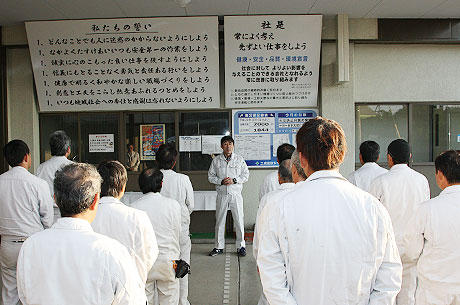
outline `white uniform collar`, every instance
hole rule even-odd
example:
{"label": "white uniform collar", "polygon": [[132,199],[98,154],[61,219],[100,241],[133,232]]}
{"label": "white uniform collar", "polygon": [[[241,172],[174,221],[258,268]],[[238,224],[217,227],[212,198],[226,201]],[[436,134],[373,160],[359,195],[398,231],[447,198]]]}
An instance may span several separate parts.
{"label": "white uniform collar", "polygon": [[375,162],[367,162],[361,166],[361,168],[374,167],[379,167],[379,165]]}
{"label": "white uniform collar", "polygon": [[159,193],[161,192],[155,192],[157,193],[151,192],[144,194],[143,198],[144,197],[148,197],[146,196],[151,197],[159,197],[163,196]]}
{"label": "white uniform collar", "polygon": [[279,185],[278,189],[281,190],[290,189],[294,187],[296,185],[293,183],[283,183]]}
{"label": "white uniform collar", "polygon": [[100,199],[99,204],[116,204],[120,203],[121,205],[121,201],[120,201],[117,199],[111,196],[105,196],[101,198]]}
{"label": "white uniform collar", "polygon": [[455,193],[460,193],[460,185],[451,185],[453,186],[449,186],[444,189],[440,194],[440,196],[443,195]]}
{"label": "white uniform collar", "polygon": [[16,171],[20,171],[23,170],[27,172],[29,172],[27,169],[21,166],[15,166],[14,168],[13,166],[10,170]]}
{"label": "white uniform collar", "polygon": [[346,180],[338,171],[332,170],[321,170],[313,173],[308,177],[306,181],[310,181],[323,178],[336,178],[344,180]]}
{"label": "white uniform collar", "polygon": [[76,230],[93,231],[93,230],[89,222],[86,220],[78,218],[67,217],[63,217],[58,219],[57,219],[56,223],[51,227],[54,229],[71,229]]}
{"label": "white uniform collar", "polygon": [[404,164],[397,164],[393,165],[390,169],[390,171],[396,171],[404,169],[408,169],[409,168],[407,164],[403,163]]}

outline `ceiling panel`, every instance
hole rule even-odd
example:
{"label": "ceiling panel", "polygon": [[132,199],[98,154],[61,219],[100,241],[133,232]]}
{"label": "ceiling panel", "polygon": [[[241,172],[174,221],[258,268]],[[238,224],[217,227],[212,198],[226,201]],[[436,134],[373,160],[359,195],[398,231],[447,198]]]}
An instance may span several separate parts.
{"label": "ceiling panel", "polygon": [[98,18],[108,18],[125,17],[125,15],[115,2],[112,0],[78,0],[78,5],[75,5],[75,0],[47,0],[47,3],[52,7],[58,10],[64,14],[67,19],[75,19]]}
{"label": "ceiling panel", "polygon": [[24,21],[41,20],[51,20],[62,19],[66,17],[62,13],[50,6],[43,0],[16,0],[14,1],[0,1],[0,25],[6,26],[9,25],[14,25],[20,23]]}
{"label": "ceiling panel", "polygon": [[249,7],[249,14],[307,14],[314,2],[314,0],[251,0]]}
{"label": "ceiling panel", "polygon": [[186,6],[187,15],[247,15],[248,5],[250,0],[193,0]]}
{"label": "ceiling panel", "polygon": [[365,17],[370,18],[378,18],[382,17],[389,18],[418,18],[422,16],[436,7],[446,1],[444,0],[415,0],[411,1],[391,0],[383,0]]}
{"label": "ceiling panel", "polygon": [[317,0],[312,8],[309,13],[312,14],[335,15],[338,14],[349,14],[351,18],[362,18],[380,2],[383,0],[321,0]]}
{"label": "ceiling panel", "polygon": [[460,15],[460,1],[456,0],[448,0],[427,13],[422,17],[427,18],[458,18]]}
{"label": "ceiling panel", "polygon": [[159,16],[186,16],[186,12],[184,8],[179,7],[177,3],[172,0],[113,0],[116,1],[125,14],[129,17],[150,17]]}

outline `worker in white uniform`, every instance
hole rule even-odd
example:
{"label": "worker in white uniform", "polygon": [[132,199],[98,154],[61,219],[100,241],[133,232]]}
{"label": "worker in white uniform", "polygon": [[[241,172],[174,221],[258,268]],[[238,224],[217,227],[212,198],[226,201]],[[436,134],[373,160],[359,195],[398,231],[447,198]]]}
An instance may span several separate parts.
{"label": "worker in white uniform", "polygon": [[[278,171],[278,176],[279,184],[278,189],[272,191],[264,195],[260,201],[257,213],[253,241],[253,255],[257,260],[258,251],[258,247],[260,236],[263,232],[264,228],[264,222],[265,208],[271,204],[272,202],[276,202],[282,197],[284,193],[291,191],[295,185],[292,178],[292,173],[290,167],[290,160],[288,159],[283,161],[279,164]],[[258,305],[264,305],[269,304],[264,294],[262,293],[259,299]]]}
{"label": "worker in white uniform", "polygon": [[348,178],[349,181],[356,186],[368,192],[370,187],[371,182],[378,176],[387,172],[388,170],[379,166],[377,163],[380,157],[380,146],[374,141],[366,141],[360,144],[359,150],[360,150],[359,156],[360,162],[362,166],[357,170],[351,173]]}
{"label": "worker in white uniform", "polygon": [[340,125],[334,121],[318,117],[306,122],[297,133],[296,138],[301,163],[308,177],[306,181],[299,184],[281,200],[276,213],[272,213],[260,242],[257,261],[264,292],[270,304],[313,304],[317,305],[336,304],[393,304],[401,284],[401,264],[393,234],[391,220],[385,208],[372,196],[349,183],[338,171],[346,152],[345,135]]}
{"label": "worker in white uniform", "polygon": [[417,260],[418,282],[415,300],[415,305],[460,305],[460,299],[460,181],[460,150],[451,150],[443,153],[435,159],[436,181],[442,191],[439,196],[423,203],[413,216],[408,225],[408,230],[404,237],[405,256],[410,260]]}
{"label": "worker in white uniform", "polygon": [[51,228],[33,235],[24,242],[18,260],[18,291],[22,305],[47,305],[52,304],[73,305],[130,304],[134,305],[145,304],[144,286],[138,274],[135,264],[127,250],[121,243],[104,235],[98,234],[93,231],[90,224],[96,215],[99,199],[99,194],[102,180],[94,166],[80,163],[72,163],[57,171],[54,183],[55,189],[55,197],[62,216]]}
{"label": "worker in white uniform", "polygon": [[[263,183],[259,190],[259,202],[265,194],[278,189],[279,184],[278,177],[278,171],[274,171],[265,176]],[[285,160],[289,160],[295,148],[294,146],[288,143],[284,143],[278,146],[276,155],[278,164]]]}
{"label": "worker in white uniform", "polygon": [[[191,244],[189,226],[190,228],[190,215],[193,211],[194,207],[194,195],[192,185],[188,176],[180,173],[176,173],[173,169],[176,163],[177,155],[177,149],[171,144],[162,144],[159,148],[156,154],[156,160],[159,168],[163,174],[163,185],[161,191],[161,195],[176,200],[181,205],[181,222],[180,247],[181,255],[179,257],[191,265]],[[188,296],[188,274],[186,276],[180,279],[180,290],[179,305],[189,305]]]}
{"label": "worker in white uniform", "polygon": [[[179,279],[175,277],[174,266],[173,268],[174,261],[179,260],[180,256],[180,246],[179,242],[181,230],[181,205],[175,200],[161,195],[160,191],[162,187],[163,175],[161,171],[151,168],[143,171],[139,177],[139,186],[144,196],[132,203],[132,207],[146,212],[152,223],[157,239],[159,251],[159,256],[149,273],[146,285],[146,292],[149,305],[175,305],[179,304]],[[155,292],[158,296],[158,300],[156,304],[154,300]]]}
{"label": "worker in white uniform", "polygon": [[128,171],[138,171],[139,169],[140,161],[140,157],[138,152],[134,151],[134,147],[133,144],[129,143],[128,145],[127,143],[127,160],[126,167]]}
{"label": "worker in white uniform", "polygon": [[[67,158],[71,155],[71,139],[64,131],[60,130],[52,133],[49,138],[49,143],[52,157],[48,160],[41,164],[39,166],[36,173],[37,177],[38,177],[44,180],[48,183],[50,191],[52,198],[54,195],[54,188],[53,184],[56,171],[66,165],[67,165],[73,162]],[[59,209],[53,199],[54,217],[55,222],[60,216]]]}
{"label": "worker in white uniform", "polygon": [[408,165],[411,155],[410,147],[408,142],[402,139],[397,139],[390,143],[387,150],[387,158],[390,169],[388,172],[379,176],[372,181],[369,192],[377,198],[386,208],[390,215],[400,256],[403,264],[403,278],[401,291],[398,295],[397,300],[397,305],[413,305],[415,301],[416,280],[417,276],[415,261],[407,260],[405,254],[405,248],[403,244],[403,237],[409,228],[408,223],[410,219],[419,209],[422,202],[427,201],[430,197],[430,191],[428,182],[425,176],[410,168]]}
{"label": "worker in white uniform", "polygon": [[230,136],[224,136],[221,140],[221,146],[223,153],[215,157],[212,162],[208,172],[208,181],[215,185],[217,193],[216,206],[215,246],[215,247],[208,255],[215,256],[223,253],[223,249],[225,244],[225,224],[228,207],[230,208],[235,226],[236,232],[236,242],[237,254],[244,257],[246,253],[244,235],[244,224],[243,201],[241,193],[243,187],[243,183],[247,182],[249,178],[249,170],[243,157],[234,153],[234,139]]}
{"label": "worker in white uniform", "polygon": [[118,161],[104,161],[98,167],[98,171],[103,180],[101,188],[99,206],[97,214],[91,225],[94,231],[112,238],[118,241],[126,247],[136,263],[137,270],[144,284],[146,283],[148,274],[158,256],[158,247],[156,238],[151,221],[145,212],[124,205],[120,200],[123,196],[125,191],[127,180],[127,172],[124,166]]}
{"label": "worker in white uniform", "polygon": [[47,183],[43,180],[27,172],[31,166],[32,158],[27,144],[20,140],[13,140],[4,146],[3,150],[3,154],[7,162],[12,168],[0,176],[0,234],[1,238],[0,251],[0,255],[1,273],[3,285],[2,290],[3,305],[13,305],[20,304],[17,290],[16,271],[18,254],[24,241],[32,234],[48,228],[53,224],[53,204]]}

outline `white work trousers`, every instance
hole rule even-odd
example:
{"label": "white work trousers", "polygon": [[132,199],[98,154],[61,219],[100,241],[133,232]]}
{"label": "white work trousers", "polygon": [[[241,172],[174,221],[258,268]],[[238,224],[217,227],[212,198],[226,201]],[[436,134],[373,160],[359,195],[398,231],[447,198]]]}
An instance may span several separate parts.
{"label": "white work trousers", "polygon": [[[190,262],[191,254],[191,243],[189,231],[189,227],[187,226],[182,228],[180,235],[180,241],[179,239],[180,247],[180,258],[185,261],[191,266],[191,260]],[[180,290],[179,305],[190,305],[188,298],[188,274],[184,277],[179,279],[180,286]]]}
{"label": "white work trousers", "polygon": [[415,305],[415,294],[417,286],[417,271],[415,262],[410,263],[403,263],[402,283],[401,290],[397,296],[396,301],[397,305]]}
{"label": "white work trousers", "polygon": [[415,304],[418,305],[460,305],[460,294],[450,294],[437,291],[433,290],[429,290],[419,286],[416,292],[416,300]]}
{"label": "white work trousers", "polygon": [[243,203],[243,199],[240,193],[234,193],[230,194],[217,194],[216,211],[216,219],[215,234],[216,238],[215,247],[218,249],[224,249],[225,245],[225,225],[228,207],[231,210],[235,228],[236,232],[236,248],[245,247],[244,234],[244,222]]}
{"label": "white work trousers", "polygon": [[145,290],[148,302],[149,305],[179,305],[179,279],[175,278],[175,274],[172,261],[165,261],[160,259],[155,262],[153,267],[149,272]]}
{"label": "white work trousers", "polygon": [[2,280],[3,284],[2,291],[2,299],[4,305],[15,305],[20,304],[17,288],[16,272],[18,256],[23,243],[21,242],[13,242],[14,239],[9,238],[2,236],[0,247],[0,258],[2,274]]}

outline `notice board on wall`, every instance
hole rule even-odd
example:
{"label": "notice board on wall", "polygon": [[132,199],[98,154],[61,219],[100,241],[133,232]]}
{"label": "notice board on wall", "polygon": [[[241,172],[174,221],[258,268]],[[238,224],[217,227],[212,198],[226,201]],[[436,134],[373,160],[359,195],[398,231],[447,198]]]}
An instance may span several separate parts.
{"label": "notice board on wall", "polygon": [[167,18],[139,18],[26,22],[26,29],[39,103],[40,111],[148,110],[153,109],[186,109],[219,108],[218,17],[169,17]]}
{"label": "notice board on wall", "polygon": [[225,16],[224,22],[225,52],[225,95],[227,108],[306,107],[317,107],[317,100],[320,56],[322,15],[271,15],[269,16]]}
{"label": "notice board on wall", "polygon": [[295,137],[297,132],[306,121],[317,116],[317,110],[313,109],[291,109],[287,110],[265,109],[260,110],[233,110],[232,114],[233,120],[232,129],[235,142],[235,153],[242,155],[249,167],[256,167],[265,168],[278,166],[276,155],[276,151],[279,145],[286,143],[291,144],[295,146]]}

